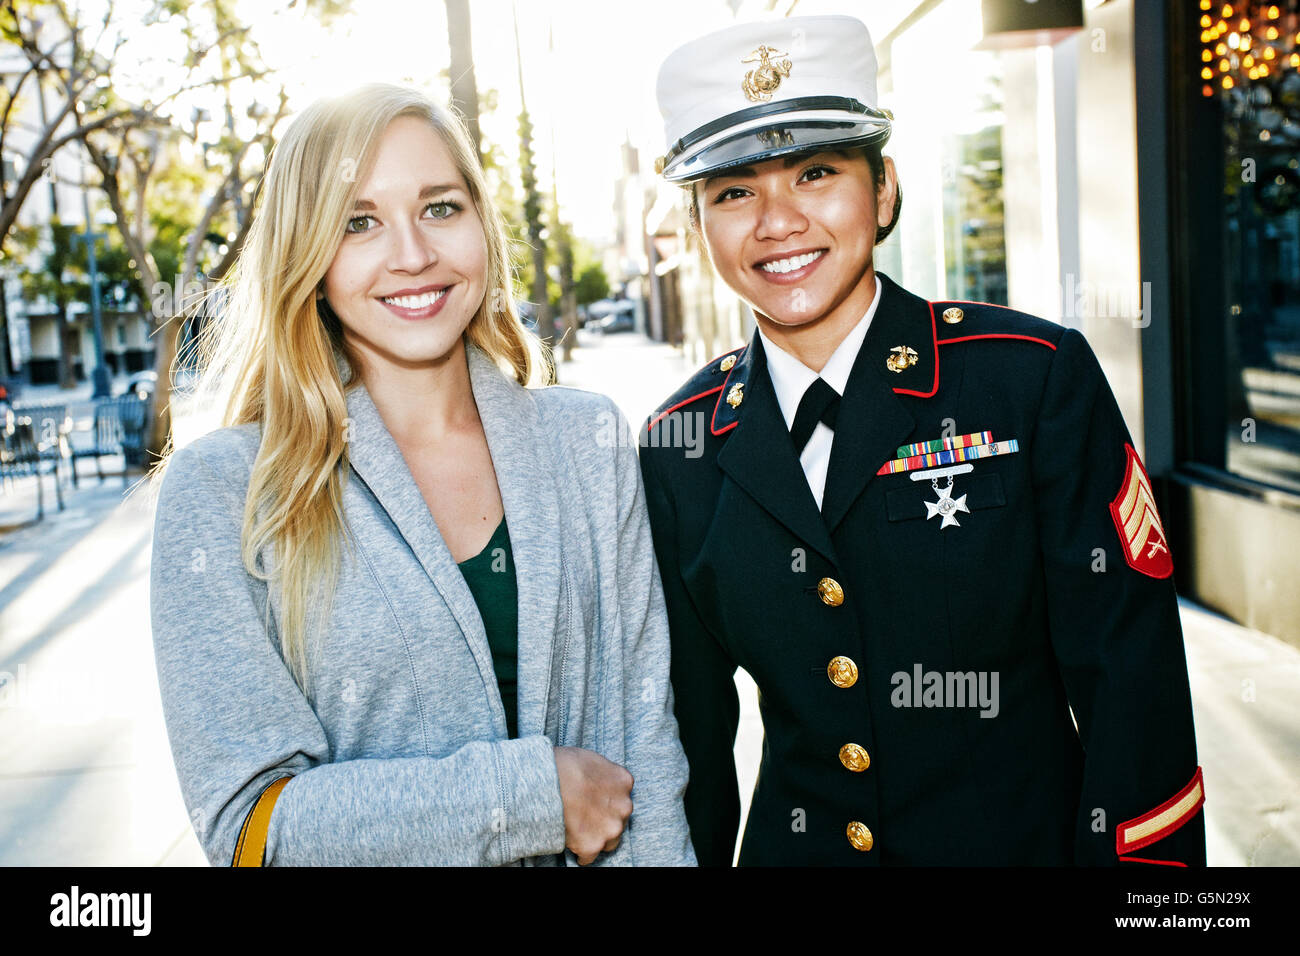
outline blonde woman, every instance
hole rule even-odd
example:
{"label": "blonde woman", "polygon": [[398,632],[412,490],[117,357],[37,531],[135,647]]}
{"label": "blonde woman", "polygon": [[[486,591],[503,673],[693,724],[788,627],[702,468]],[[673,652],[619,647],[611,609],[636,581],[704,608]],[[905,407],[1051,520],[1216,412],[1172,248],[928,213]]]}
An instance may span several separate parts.
{"label": "blonde woman", "polygon": [[224,426],[173,453],[161,478],[152,565],[152,631],[166,722],[181,788],[203,850],[214,865],[230,865],[248,813],[268,786],[282,780],[266,829],[265,865],[694,864],[682,803],[687,771],[672,712],[666,618],[630,429],[609,399],[570,388],[524,388],[546,375],[545,361],[513,313],[504,229],[464,130],[446,111],[409,89],[375,85],[312,106],[296,118],[271,157],[260,209],[229,290],[228,304],[207,343],[206,381],[224,390]]}

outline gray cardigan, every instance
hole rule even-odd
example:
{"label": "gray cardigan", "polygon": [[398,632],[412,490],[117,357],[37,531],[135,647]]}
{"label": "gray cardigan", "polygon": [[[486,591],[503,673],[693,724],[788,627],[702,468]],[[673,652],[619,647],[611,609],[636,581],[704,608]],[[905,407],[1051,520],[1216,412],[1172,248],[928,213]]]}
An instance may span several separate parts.
{"label": "gray cardigan", "polygon": [[597,861],[617,865],[694,865],[683,805],[687,768],[672,710],[667,619],[631,431],[616,405],[604,396],[564,387],[523,389],[473,345],[466,345],[469,372],[506,512],[518,582],[518,739],[510,739],[481,617],[407,466],[363,384],[348,389],[350,473],[346,475],[342,506],[358,546],[354,557],[343,547],[339,582],[303,696],[279,654],[277,593],[245,571],[240,556],[240,532],[248,483],[261,432],[257,424],[219,429],[176,451],[161,484],[156,516],[151,576],[153,640],[166,725],[184,800],[210,863],[229,866],[243,820],[262,789],[281,776],[293,775],[276,803],[266,845],[266,865],[556,864],[577,862],[567,850],[553,744],[588,748],[627,768],[634,777],[633,813],[618,850]]}

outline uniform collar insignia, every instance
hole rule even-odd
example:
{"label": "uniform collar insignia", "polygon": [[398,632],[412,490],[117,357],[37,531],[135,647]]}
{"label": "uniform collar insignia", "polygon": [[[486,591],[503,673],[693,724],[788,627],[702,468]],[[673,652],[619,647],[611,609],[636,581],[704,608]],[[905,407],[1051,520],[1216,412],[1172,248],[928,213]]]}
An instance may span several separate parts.
{"label": "uniform collar insignia", "polygon": [[878,273],[884,298],[863,344],[864,349],[873,349],[869,359],[896,394],[926,398],[932,397],[938,391],[940,371],[935,319],[931,303],[903,289],[882,273]]}
{"label": "uniform collar insignia", "polygon": [[[753,368],[753,356],[758,345],[758,333],[756,328],[749,344],[738,353],[731,353],[735,360],[727,372],[716,400],[711,421],[711,431],[713,435],[720,435],[736,426],[744,408],[743,400]],[[730,396],[735,404],[727,401]]]}

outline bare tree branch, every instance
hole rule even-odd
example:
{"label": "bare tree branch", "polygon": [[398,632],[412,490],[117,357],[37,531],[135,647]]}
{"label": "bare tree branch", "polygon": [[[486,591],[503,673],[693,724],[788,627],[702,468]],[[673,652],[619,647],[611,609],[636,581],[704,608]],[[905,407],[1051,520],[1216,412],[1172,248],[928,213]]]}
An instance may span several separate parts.
{"label": "bare tree branch", "polygon": [[[137,109],[117,110],[95,120],[80,125],[70,132],[57,138],[51,138],[58,124],[50,124],[42,141],[38,143],[27,159],[27,166],[16,187],[14,194],[5,200],[0,211],[0,240],[8,235],[28,194],[35,184],[45,173],[44,161],[68,143],[85,137],[87,133],[111,128],[125,118],[130,118],[134,125],[144,124],[155,120],[151,113]],[[71,111],[71,103],[60,114],[61,118]]]}
{"label": "bare tree branch", "polygon": [[152,289],[159,278],[157,266],[143,234],[143,219],[132,219],[127,213],[118,181],[118,170],[107,155],[88,137],[85,144],[94,164],[101,174],[102,180],[100,185],[118,222],[119,232],[128,251],[134,259],[141,274],[142,285],[147,290]]}

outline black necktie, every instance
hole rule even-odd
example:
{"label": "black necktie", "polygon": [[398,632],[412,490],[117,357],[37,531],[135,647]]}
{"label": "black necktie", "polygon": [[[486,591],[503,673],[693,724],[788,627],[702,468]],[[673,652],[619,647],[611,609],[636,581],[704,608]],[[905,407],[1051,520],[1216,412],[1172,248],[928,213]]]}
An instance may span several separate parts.
{"label": "black necktie", "polygon": [[819,420],[833,430],[841,396],[827,383],[819,377],[806,390],[799,404],[790,432],[797,457],[801,454],[816,428],[816,424]]}

